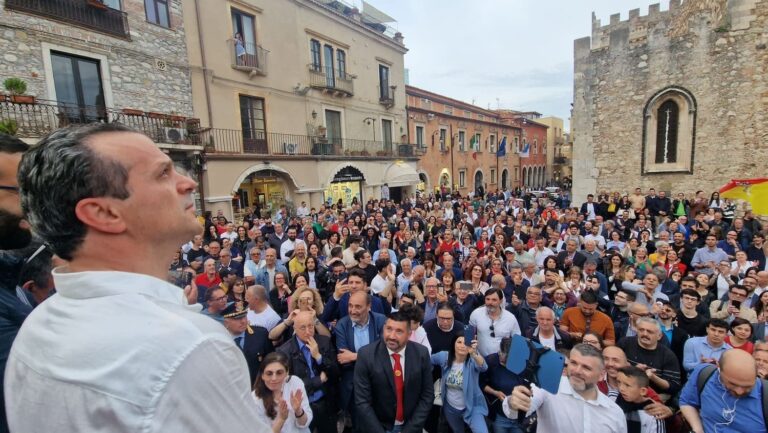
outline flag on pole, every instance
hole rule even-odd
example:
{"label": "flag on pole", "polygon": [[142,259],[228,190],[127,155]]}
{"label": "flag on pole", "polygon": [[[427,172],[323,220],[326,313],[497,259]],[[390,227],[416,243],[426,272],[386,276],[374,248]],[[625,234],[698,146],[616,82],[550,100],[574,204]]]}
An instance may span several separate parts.
{"label": "flag on pole", "polygon": [[500,143],[496,155],[498,157],[504,157],[506,154],[506,143],[507,139],[505,136]]}
{"label": "flag on pole", "polygon": [[476,134],[474,135],[473,135],[470,141],[470,149],[477,151],[479,150],[478,135]]}
{"label": "flag on pole", "polygon": [[524,141],[519,153],[520,158],[528,158],[530,155],[530,145],[531,144],[526,141]]}

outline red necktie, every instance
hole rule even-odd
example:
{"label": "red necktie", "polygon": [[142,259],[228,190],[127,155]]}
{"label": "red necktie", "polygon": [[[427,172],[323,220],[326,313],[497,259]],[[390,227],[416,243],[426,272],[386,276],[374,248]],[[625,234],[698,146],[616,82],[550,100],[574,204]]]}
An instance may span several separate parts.
{"label": "red necktie", "polygon": [[400,355],[395,353],[392,356],[394,360],[394,364],[393,368],[394,372],[394,379],[396,396],[397,406],[396,412],[396,416],[395,420],[398,422],[404,422],[403,395],[404,386],[403,377],[403,373],[400,361]]}

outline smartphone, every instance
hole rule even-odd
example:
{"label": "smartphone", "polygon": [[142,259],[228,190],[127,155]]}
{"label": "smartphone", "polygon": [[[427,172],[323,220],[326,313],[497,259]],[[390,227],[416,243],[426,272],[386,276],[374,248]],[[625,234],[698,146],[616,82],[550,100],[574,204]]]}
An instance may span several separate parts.
{"label": "smartphone", "polygon": [[474,327],[470,325],[466,325],[464,329],[464,345],[471,348],[472,342],[475,338],[475,329]]}
{"label": "smartphone", "polygon": [[472,291],[473,289],[472,283],[470,282],[460,282],[459,284],[461,289],[469,291]]}
{"label": "smartphone", "polygon": [[346,280],[348,276],[348,272],[344,271],[346,272],[342,272],[338,277],[339,280]]}
{"label": "smartphone", "polygon": [[442,285],[438,286],[438,288],[439,294],[444,295],[445,295],[445,287]]}
{"label": "smartphone", "polygon": [[732,302],[731,300],[731,305],[737,309],[740,309],[741,305],[741,301],[733,300]]}

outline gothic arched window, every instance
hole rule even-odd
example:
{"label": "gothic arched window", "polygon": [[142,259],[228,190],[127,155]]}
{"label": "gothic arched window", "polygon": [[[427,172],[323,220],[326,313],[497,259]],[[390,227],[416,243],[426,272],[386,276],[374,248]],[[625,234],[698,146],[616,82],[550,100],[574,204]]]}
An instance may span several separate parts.
{"label": "gothic arched window", "polygon": [[648,102],[645,107],[644,116],[642,174],[681,172],[693,173],[693,154],[695,142],[696,102],[691,93],[682,88],[672,86],[657,92]]}

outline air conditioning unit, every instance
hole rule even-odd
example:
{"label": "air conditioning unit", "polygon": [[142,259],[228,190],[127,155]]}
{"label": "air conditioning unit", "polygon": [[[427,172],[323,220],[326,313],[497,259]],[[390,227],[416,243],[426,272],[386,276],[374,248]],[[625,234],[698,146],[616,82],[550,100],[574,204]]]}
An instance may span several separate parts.
{"label": "air conditioning unit", "polygon": [[298,148],[298,144],[294,143],[284,143],[284,152],[289,155],[295,155],[297,152]]}
{"label": "air conditioning unit", "polygon": [[176,144],[181,142],[185,140],[187,135],[187,131],[185,128],[165,127],[163,129],[163,142],[168,143],[172,143]]}

